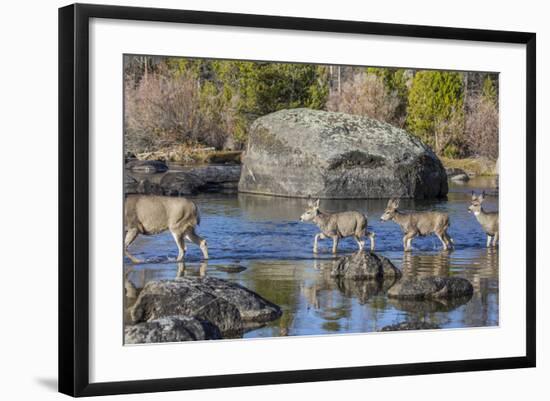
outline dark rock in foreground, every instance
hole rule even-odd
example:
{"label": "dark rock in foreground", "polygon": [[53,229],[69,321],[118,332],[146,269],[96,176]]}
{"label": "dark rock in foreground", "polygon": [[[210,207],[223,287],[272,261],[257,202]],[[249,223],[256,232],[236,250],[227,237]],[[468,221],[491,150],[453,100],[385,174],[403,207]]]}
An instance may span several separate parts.
{"label": "dark rock in foreground", "polygon": [[371,252],[361,251],[349,256],[342,257],[334,267],[331,272],[331,277],[339,277],[350,280],[396,279],[401,277],[401,271],[393,265],[389,259]]}
{"label": "dark rock in foreground", "polygon": [[401,322],[401,323],[385,326],[380,329],[380,331],[396,331],[417,330],[422,330],[441,329],[438,325],[426,322]]}
{"label": "dark rock in foreground", "polygon": [[243,160],[243,165],[239,186],[241,192],[292,197],[341,198],[433,198],[446,196],[448,189],[447,177],[444,167],[432,150],[418,139],[403,130],[367,117],[306,109],[280,110],[259,118],[253,123],[249,131],[249,141]]}
{"label": "dark rock in foreground", "polygon": [[155,343],[206,340],[221,339],[221,334],[219,328],[209,322],[190,317],[185,317],[169,316],[138,324],[125,327],[125,344]]}
{"label": "dark rock in foreground", "polygon": [[126,163],[125,167],[135,172],[146,173],[155,173],[164,172],[168,170],[168,166],[164,162],[156,160],[145,160],[131,159]]}
{"label": "dark rock in foreground", "polygon": [[281,309],[276,305],[266,300],[259,295],[238,284],[212,277],[182,277],[175,280],[167,281],[153,281],[146,284],[131,310],[131,318],[134,323],[145,322],[168,316],[186,316],[208,321],[218,327],[224,336],[242,333],[245,328],[252,327],[275,319],[281,316]]}
{"label": "dark rock in foreground", "polygon": [[429,299],[445,299],[471,296],[473,293],[473,286],[469,281],[463,278],[455,277],[424,277],[420,278],[408,279],[401,280],[388,290],[388,296],[391,298],[420,300]]}

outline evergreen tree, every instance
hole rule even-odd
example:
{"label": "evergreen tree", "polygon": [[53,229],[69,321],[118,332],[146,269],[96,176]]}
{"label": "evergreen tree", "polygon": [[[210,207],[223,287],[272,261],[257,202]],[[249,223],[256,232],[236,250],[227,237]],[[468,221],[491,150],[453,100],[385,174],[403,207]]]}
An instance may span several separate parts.
{"label": "evergreen tree", "polygon": [[445,152],[445,147],[453,145],[452,142],[462,135],[463,105],[463,83],[462,74],[457,72],[429,71],[420,71],[415,74],[409,93],[406,125],[409,131],[434,148],[439,153]]}

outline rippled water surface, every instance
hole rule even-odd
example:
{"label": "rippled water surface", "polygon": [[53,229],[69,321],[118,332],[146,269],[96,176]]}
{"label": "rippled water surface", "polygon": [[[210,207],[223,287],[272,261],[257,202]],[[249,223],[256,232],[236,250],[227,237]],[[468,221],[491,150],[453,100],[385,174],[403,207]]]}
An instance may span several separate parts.
{"label": "rippled water surface", "polygon": [[[368,214],[369,230],[376,232],[376,251],[387,257],[408,276],[457,276],[469,279],[475,288],[471,300],[455,302],[406,302],[389,299],[385,294],[388,284],[346,282],[329,277],[335,259],[330,252],[331,240],[320,241],[320,252],[315,258],[312,252],[313,237],[319,231],[315,225],[298,221],[306,206],[306,200],[248,195],[209,195],[194,198],[201,211],[200,235],[208,239],[210,259],[207,264],[200,264],[200,250],[193,244],[188,245],[185,265],[174,263],[177,249],[170,232],[148,237],[141,236],[131,245],[131,252],[147,262],[134,266],[129,278],[139,288],[150,280],[175,278],[177,274],[194,275],[205,274],[237,282],[279,305],[284,312],[281,318],[263,327],[246,333],[244,337],[261,337],[291,335],[306,335],[379,331],[385,326],[405,322],[425,322],[444,328],[495,326],[499,322],[498,271],[498,250],[484,248],[486,237],[474,216],[467,212],[471,191],[489,190],[493,192],[493,179],[477,178],[464,185],[452,184],[447,201],[419,201],[401,200],[400,210],[440,210],[449,213],[451,221],[449,232],[455,243],[454,252],[442,252],[439,240],[434,236],[413,239],[413,253],[402,252],[402,234],[397,224],[379,221],[388,200],[321,200],[321,209],[329,211],[358,210]],[[340,242],[338,257],[357,251],[354,239],[345,239]],[[485,210],[498,210],[498,196],[489,196],[484,204]]]}

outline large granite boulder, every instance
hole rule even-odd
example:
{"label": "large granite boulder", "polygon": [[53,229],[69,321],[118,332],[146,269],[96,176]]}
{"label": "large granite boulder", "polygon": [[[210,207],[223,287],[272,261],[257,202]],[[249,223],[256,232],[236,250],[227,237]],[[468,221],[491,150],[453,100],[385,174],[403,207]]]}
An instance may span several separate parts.
{"label": "large granite boulder", "polygon": [[141,291],[130,312],[132,323],[146,322],[168,316],[185,316],[207,321],[218,327],[224,336],[239,334],[245,329],[256,326],[275,319],[281,316],[282,312],[278,306],[266,300],[259,295],[238,284],[221,279],[210,277],[180,277],[175,280],[157,281],[148,282]]}
{"label": "large granite boulder", "polygon": [[385,257],[371,252],[360,251],[351,255],[340,258],[331,271],[331,276],[352,280],[394,279],[395,280],[401,277],[401,271],[393,265],[391,261]]}
{"label": "large granite boulder", "polygon": [[219,328],[207,321],[189,317],[184,317],[170,316],[157,319],[147,322],[139,323],[135,325],[126,326],[125,331],[125,344],[131,344],[171,342],[222,339]]}
{"label": "large granite boulder", "polygon": [[239,183],[239,191],[243,192],[296,197],[337,198],[426,198],[445,197],[448,191],[447,177],[443,166],[433,151],[419,140],[403,130],[367,117],[306,109],[293,109],[275,112],[257,119],[249,131],[249,141],[243,160],[243,166]]}
{"label": "large granite boulder", "polygon": [[443,277],[429,276],[431,277],[411,278],[401,280],[389,289],[388,296],[391,298],[415,300],[444,299],[470,297],[473,293],[473,285],[466,279],[458,277]]}

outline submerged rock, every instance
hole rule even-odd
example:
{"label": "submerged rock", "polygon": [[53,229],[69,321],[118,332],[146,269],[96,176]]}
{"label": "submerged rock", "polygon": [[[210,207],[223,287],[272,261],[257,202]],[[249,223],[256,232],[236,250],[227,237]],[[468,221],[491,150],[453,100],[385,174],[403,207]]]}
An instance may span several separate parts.
{"label": "submerged rock", "polygon": [[245,266],[234,264],[230,265],[222,265],[213,267],[217,270],[228,273],[239,273],[246,270],[247,269]]}
{"label": "submerged rock", "polygon": [[444,167],[432,150],[418,139],[403,130],[367,117],[306,109],[281,110],[259,118],[250,127],[248,147],[243,158],[243,166],[239,183],[239,192],[245,192],[293,197],[342,198],[433,198],[446,196],[448,189],[447,177]]}
{"label": "submerged rock", "polygon": [[394,307],[399,310],[421,315],[439,312],[447,313],[471,301],[472,295],[467,295],[454,298],[423,299],[419,300],[415,299],[407,299],[389,298],[389,303]]}
{"label": "submerged rock", "polygon": [[439,325],[427,322],[403,322],[395,324],[389,325],[383,327],[378,331],[396,331],[417,330],[423,330],[440,329]]}
{"label": "submerged rock", "polygon": [[273,320],[282,315],[281,309],[276,305],[266,300],[259,295],[238,284],[212,277],[180,277],[175,280],[167,281],[153,281],[146,284],[131,310],[131,318],[134,323],[145,322],[168,316],[180,316],[193,317],[210,322],[219,328],[224,336],[241,333],[246,328]]}
{"label": "submerged rock", "polygon": [[395,267],[391,261],[385,257],[371,252],[360,251],[351,255],[340,258],[331,271],[331,277],[339,277],[350,280],[396,279],[401,277],[402,273],[399,269]]}
{"label": "submerged rock", "polygon": [[150,321],[128,326],[125,329],[125,344],[153,343],[170,342],[190,341],[220,339],[221,335],[219,328],[207,321],[191,317],[168,316]]}
{"label": "submerged rock", "polygon": [[456,277],[433,277],[412,278],[401,280],[388,290],[388,296],[391,298],[420,300],[429,299],[440,299],[466,297],[473,295],[473,286],[467,279]]}

